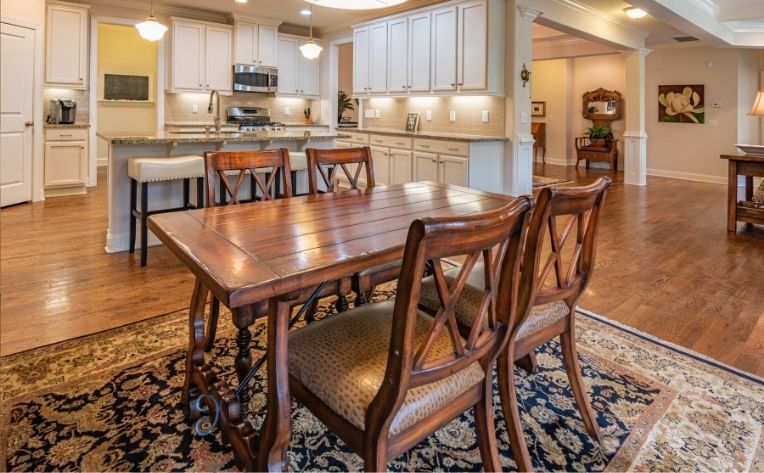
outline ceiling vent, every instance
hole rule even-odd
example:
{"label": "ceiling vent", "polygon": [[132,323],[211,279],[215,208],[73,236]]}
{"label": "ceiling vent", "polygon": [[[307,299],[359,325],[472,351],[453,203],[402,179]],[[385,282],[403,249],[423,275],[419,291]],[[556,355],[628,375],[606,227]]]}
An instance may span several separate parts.
{"label": "ceiling vent", "polygon": [[698,41],[698,38],[696,38],[692,36],[680,36],[678,37],[673,37],[674,40],[678,42],[689,42]]}

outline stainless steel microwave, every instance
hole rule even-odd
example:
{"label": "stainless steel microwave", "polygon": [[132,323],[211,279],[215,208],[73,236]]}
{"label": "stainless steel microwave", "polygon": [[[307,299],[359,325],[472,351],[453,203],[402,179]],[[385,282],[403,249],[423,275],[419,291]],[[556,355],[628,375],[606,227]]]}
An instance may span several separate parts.
{"label": "stainless steel microwave", "polygon": [[263,67],[244,64],[236,64],[234,67],[233,76],[234,80],[233,87],[235,91],[269,93],[276,93],[278,85],[278,76],[276,68]]}

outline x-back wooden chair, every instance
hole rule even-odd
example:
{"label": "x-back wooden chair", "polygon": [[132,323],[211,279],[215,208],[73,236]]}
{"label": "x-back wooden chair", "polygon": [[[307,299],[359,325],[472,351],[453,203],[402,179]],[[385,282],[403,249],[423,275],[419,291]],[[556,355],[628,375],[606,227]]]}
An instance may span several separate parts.
{"label": "x-back wooden chair", "polygon": [[[515,314],[515,297],[530,200],[523,196],[499,209],[464,217],[430,218],[415,221],[409,228],[396,300],[367,304],[310,325],[289,335],[289,357],[290,389],[314,414],[361,456],[368,471],[385,471],[386,464],[470,408],[474,409],[481,456],[487,472],[501,469],[496,447],[492,403],[492,371],[495,360],[506,344]],[[472,315],[476,322],[468,335],[460,335],[454,313],[455,306],[464,295],[465,283],[477,261],[484,261],[486,286]],[[434,317],[418,309],[420,287],[426,262],[431,262],[441,303]],[[465,254],[467,262],[451,284],[444,279],[442,259]],[[506,257],[495,257],[496,247],[506,250]]]}

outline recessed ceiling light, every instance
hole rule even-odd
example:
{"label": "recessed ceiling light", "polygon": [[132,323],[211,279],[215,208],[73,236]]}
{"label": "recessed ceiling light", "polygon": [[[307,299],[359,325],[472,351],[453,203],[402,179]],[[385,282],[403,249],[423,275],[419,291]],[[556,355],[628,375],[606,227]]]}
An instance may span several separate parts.
{"label": "recessed ceiling light", "polygon": [[305,0],[308,2],[320,6],[341,9],[353,9],[357,10],[383,8],[403,3],[407,0]]}
{"label": "recessed ceiling light", "polygon": [[301,15],[306,16],[310,16],[311,14],[311,13],[310,9],[302,9],[300,12]]}
{"label": "recessed ceiling light", "polygon": [[631,18],[638,19],[643,17],[647,15],[647,12],[639,8],[632,7],[624,8],[624,12]]}
{"label": "recessed ceiling light", "polygon": [[247,3],[248,0],[234,0],[238,3]]}

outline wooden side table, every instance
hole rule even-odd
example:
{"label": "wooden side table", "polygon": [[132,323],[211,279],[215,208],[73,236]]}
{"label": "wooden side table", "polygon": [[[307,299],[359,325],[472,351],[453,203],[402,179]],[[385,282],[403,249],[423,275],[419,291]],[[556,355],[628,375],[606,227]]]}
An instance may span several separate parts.
{"label": "wooden side table", "polygon": [[753,196],[753,177],[764,177],[764,156],[759,156],[743,154],[727,154],[719,156],[722,159],[727,159],[729,163],[728,174],[728,232],[736,232],[736,223],[739,221],[754,224],[764,225],[764,209],[744,206],[741,202],[738,202],[738,190],[737,186],[738,176],[745,176],[745,201],[751,201]]}

